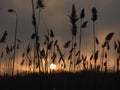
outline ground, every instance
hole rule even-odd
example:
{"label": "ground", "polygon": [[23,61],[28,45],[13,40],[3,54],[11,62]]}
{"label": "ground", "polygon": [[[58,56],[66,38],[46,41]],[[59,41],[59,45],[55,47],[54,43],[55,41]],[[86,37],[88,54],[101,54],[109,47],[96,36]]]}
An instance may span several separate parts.
{"label": "ground", "polygon": [[113,72],[109,73],[100,72],[90,71],[82,71],[84,72],[71,73],[67,72],[63,72],[47,74],[42,74],[44,73],[39,74],[35,74],[21,75],[17,75],[13,77],[9,76],[1,76],[0,79],[0,90],[120,90],[120,73]]}

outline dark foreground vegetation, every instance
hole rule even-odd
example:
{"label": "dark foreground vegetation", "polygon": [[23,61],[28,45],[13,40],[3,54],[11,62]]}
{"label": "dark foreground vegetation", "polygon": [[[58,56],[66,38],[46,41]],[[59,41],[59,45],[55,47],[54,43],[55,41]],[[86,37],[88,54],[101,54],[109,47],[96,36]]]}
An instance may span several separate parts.
{"label": "dark foreground vegetation", "polygon": [[[92,16],[90,17],[92,22],[92,32],[93,38],[91,39],[93,43],[93,48],[89,46],[91,52],[90,55],[85,54],[82,46],[84,44],[83,41],[82,37],[83,35],[82,30],[87,27],[87,23],[90,23],[87,21],[82,20],[86,17],[85,10],[86,9],[82,9],[79,16],[77,14],[76,8],[75,4],[72,5],[71,12],[68,16],[71,26],[70,30],[71,32],[71,39],[67,39],[61,47],[60,42],[60,41],[55,38],[54,30],[50,29],[45,33],[44,32],[44,36],[45,40],[41,40],[41,35],[40,37],[39,32],[42,33],[42,29],[40,26],[40,17],[42,9],[45,7],[43,0],[37,0],[37,5],[35,4],[36,0],[31,0],[32,11],[31,16],[32,14],[32,24],[34,28],[34,31],[31,36],[30,40],[28,44],[25,43],[26,48],[24,45],[20,39],[19,40],[17,34],[18,28],[18,17],[17,12],[19,12],[12,9],[8,9],[8,12],[14,15],[15,15],[15,24],[14,43],[11,44],[6,41],[8,37],[7,38],[8,33],[6,29],[1,37],[0,35],[0,73],[3,72],[3,74],[7,74],[9,75],[0,76],[0,90],[120,90],[120,40],[119,38],[114,40],[114,43],[111,43],[112,37],[117,34],[113,32],[108,33],[105,37],[104,41],[101,43],[96,33],[97,32],[96,27],[96,22],[98,18],[98,15],[96,7],[93,7],[91,10]],[[57,73],[45,74],[44,73],[48,73],[49,69],[49,62],[50,62],[57,65],[58,64],[60,65],[59,69],[65,71],[63,70],[69,69],[68,72],[61,72]],[[22,67],[26,67],[25,68],[27,72],[29,67],[29,71],[33,70],[33,73],[29,74],[19,74],[15,75],[17,67],[14,66],[20,66],[20,70],[22,71]],[[112,66],[110,65],[112,57],[114,57],[113,62],[113,67],[112,69],[114,72],[109,73],[109,69],[110,70]],[[21,53],[21,59],[17,60],[18,52]],[[37,69],[38,70],[38,74],[34,73]],[[113,51],[110,47],[112,46],[114,45]],[[115,54],[111,55],[111,50]],[[101,48],[96,48],[99,46]],[[80,71],[83,70],[82,72],[77,72]],[[76,73],[71,73],[71,72],[75,72]],[[25,31],[27,31],[26,29],[25,27]],[[17,65],[15,65],[16,63],[17,61]],[[21,46],[20,48],[18,47]]]}
{"label": "dark foreground vegetation", "polygon": [[17,75],[13,77],[7,76],[1,76],[0,79],[0,90],[120,90],[120,73],[107,73],[91,71],[82,71],[84,72],[72,73],[63,72],[59,73],[43,74],[35,74],[21,75]]}

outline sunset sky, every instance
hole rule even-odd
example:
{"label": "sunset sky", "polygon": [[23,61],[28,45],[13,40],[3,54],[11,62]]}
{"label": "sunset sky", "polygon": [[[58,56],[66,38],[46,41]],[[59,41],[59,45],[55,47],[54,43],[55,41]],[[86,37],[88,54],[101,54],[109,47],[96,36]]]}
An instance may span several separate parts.
{"label": "sunset sky", "polygon": [[[47,29],[53,29],[56,34],[57,37],[61,39],[63,38],[61,37],[65,37],[69,38],[71,34],[70,30],[71,26],[70,27],[69,18],[66,16],[71,13],[71,8],[73,3],[75,3],[77,10],[77,14],[79,17],[80,11],[84,8],[86,11],[86,18],[83,20],[88,20],[88,28],[84,31],[87,33],[91,36],[91,33],[90,33],[92,29],[91,26],[91,16],[92,16],[91,12],[91,8],[94,6],[97,8],[98,12],[98,20],[96,23],[96,33],[100,38],[101,33],[113,31],[118,33],[119,35],[120,24],[119,26],[120,20],[120,13],[119,9],[120,1],[118,0],[44,0],[45,8],[42,10],[41,15],[41,28],[40,32],[43,32],[40,34],[44,35],[45,32],[46,34]],[[28,40],[30,36],[34,31],[31,21],[32,21],[31,16],[32,13],[31,0],[1,0],[0,3],[0,32],[1,34],[4,30],[8,30],[9,36],[11,39],[14,32],[14,25],[15,21],[14,17],[15,16],[10,14],[6,11],[11,8],[15,10],[17,12],[18,16],[18,24],[19,22],[18,29],[18,37],[24,41],[24,43],[26,39]],[[38,0],[33,0],[36,1]],[[79,25],[79,22],[78,23]]]}
{"label": "sunset sky", "polygon": [[[77,15],[79,18],[80,12],[84,7],[85,11],[85,16],[84,21],[88,21],[88,23],[87,28],[84,29],[82,38],[83,42],[84,45],[82,46],[85,51],[85,53],[91,52],[93,47],[92,48],[93,42],[92,37],[93,39],[92,30],[92,23],[91,19],[92,15],[91,10],[95,6],[98,12],[98,19],[96,22],[96,35],[99,39],[101,44],[103,44],[105,36],[109,33],[111,32],[115,32],[114,40],[118,39],[120,36],[120,9],[119,11],[120,5],[120,0],[43,0],[45,7],[41,12],[40,23],[40,28],[39,33],[41,42],[45,39],[44,36],[48,29],[53,29],[56,39],[59,39],[61,44],[61,45],[67,40],[71,40],[71,25],[69,21],[68,15],[72,14],[71,13],[71,9],[73,2],[76,6]],[[31,0],[0,0],[0,38],[3,33],[6,29],[8,32],[7,43],[13,43],[14,37],[15,17],[15,15],[13,14],[7,13],[8,9],[13,9],[17,12],[18,16],[18,34],[17,38],[21,40],[24,43],[25,47],[26,47],[29,42],[31,38],[32,33],[34,33],[34,29],[32,23],[32,11]],[[78,26],[78,31],[79,29],[79,27],[80,21],[77,22]],[[34,0],[35,2],[38,0]],[[77,33],[77,37],[79,37],[78,35]]]}

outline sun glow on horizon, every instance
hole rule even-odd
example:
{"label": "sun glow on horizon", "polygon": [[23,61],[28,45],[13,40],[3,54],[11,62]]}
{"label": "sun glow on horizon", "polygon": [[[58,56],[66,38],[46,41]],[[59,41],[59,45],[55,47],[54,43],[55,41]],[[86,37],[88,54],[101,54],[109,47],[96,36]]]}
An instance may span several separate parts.
{"label": "sun glow on horizon", "polygon": [[51,70],[55,70],[56,68],[56,64],[52,63],[51,62],[50,67]]}

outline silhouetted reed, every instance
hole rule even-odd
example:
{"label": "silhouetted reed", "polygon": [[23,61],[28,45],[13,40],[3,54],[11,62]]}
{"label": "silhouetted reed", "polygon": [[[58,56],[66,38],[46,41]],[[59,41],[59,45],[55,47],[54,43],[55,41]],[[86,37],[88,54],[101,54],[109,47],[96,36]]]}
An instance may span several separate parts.
{"label": "silhouetted reed", "polygon": [[15,30],[14,43],[14,51],[13,62],[13,66],[12,77],[14,74],[14,68],[15,70],[14,66],[16,58],[16,45],[17,35],[17,31],[18,21],[17,12],[15,10],[11,9],[9,9],[8,12],[10,13],[14,13],[15,15],[16,20],[15,25]]}
{"label": "silhouetted reed", "polygon": [[[97,11],[96,7],[93,7],[92,10],[92,18],[91,18],[93,26],[93,48],[92,53],[90,56],[86,54],[87,55],[83,54],[82,41],[83,28],[87,28],[88,21],[84,21],[85,15],[85,9],[82,9],[78,18],[75,4],[72,5],[71,15],[68,15],[71,25],[71,40],[69,40],[65,41],[62,47],[60,45],[60,41],[55,39],[56,38],[55,35],[54,31],[51,29],[48,30],[44,35],[45,40],[42,47],[42,42],[40,42],[40,39],[39,32],[41,33],[43,32],[39,31],[41,29],[40,24],[40,18],[41,10],[45,7],[43,3],[43,0],[38,0],[36,5],[35,3],[34,5],[34,0],[31,0],[32,4],[32,24],[34,28],[34,31],[31,36],[31,40],[28,44],[26,48],[24,46],[22,42],[23,41],[18,40],[17,37],[17,22],[18,24],[17,17],[17,13],[13,9],[9,9],[8,12],[13,13],[16,15],[15,31],[14,44],[12,45],[10,45],[6,43],[7,31],[5,31],[0,39],[0,48],[2,44],[6,44],[5,51],[6,49],[6,55],[8,58],[7,63],[4,65],[6,69],[5,68],[4,73],[9,73],[13,76],[15,72],[15,65],[17,53],[15,52],[23,47],[23,52],[21,56],[22,58],[21,62],[20,60],[20,65],[21,67],[25,66],[26,71],[31,71],[32,68],[32,72],[35,73],[37,70],[38,68],[39,74],[42,72],[48,73],[50,70],[50,64],[52,63],[60,65],[59,69],[66,70],[74,72],[83,70],[85,71],[89,70],[102,71],[108,72],[108,68],[109,70],[111,68],[110,63],[110,55],[111,45],[110,41],[112,40],[113,36],[116,33],[112,32],[106,35],[105,40],[101,47],[101,48],[98,48],[99,45],[101,45],[100,39],[96,36],[96,29],[95,25],[98,17],[97,16]],[[120,56],[120,42],[119,40],[114,42],[114,51],[115,49],[114,58],[114,72],[116,69],[118,73],[120,66],[119,67]],[[77,43],[77,29],[78,25],[77,23],[80,18],[78,41]],[[2,50],[1,49],[0,54],[2,60],[5,56],[5,54],[4,50]],[[99,64],[97,64],[98,60],[101,60]],[[37,16],[36,14],[38,14],[38,18]],[[100,49],[102,48],[102,52]],[[39,9],[38,11],[36,10]],[[101,55],[102,57],[99,56]],[[93,62],[91,61],[94,60]]]}
{"label": "silhouetted reed", "polygon": [[91,20],[93,21],[93,38],[94,42],[93,45],[94,47],[93,52],[95,65],[95,69],[96,69],[96,65],[97,61],[95,58],[96,48],[95,42],[96,36],[95,26],[95,22],[97,19],[97,11],[95,7],[93,7],[92,10],[92,16]]}
{"label": "silhouetted reed", "polygon": [[71,52],[71,61],[73,64],[73,70],[75,73],[75,65],[76,59],[75,55],[76,51],[76,45],[77,45],[76,41],[77,27],[76,23],[79,19],[76,14],[76,8],[74,3],[72,6],[72,10],[71,15],[68,15],[71,23],[72,25],[71,31],[72,33],[72,41],[71,39],[72,43],[72,48],[70,48],[74,50]]}
{"label": "silhouetted reed", "polygon": [[117,61],[116,66],[117,64],[117,73],[119,71],[120,65],[120,41],[118,39],[118,43],[117,54],[118,54]]}

